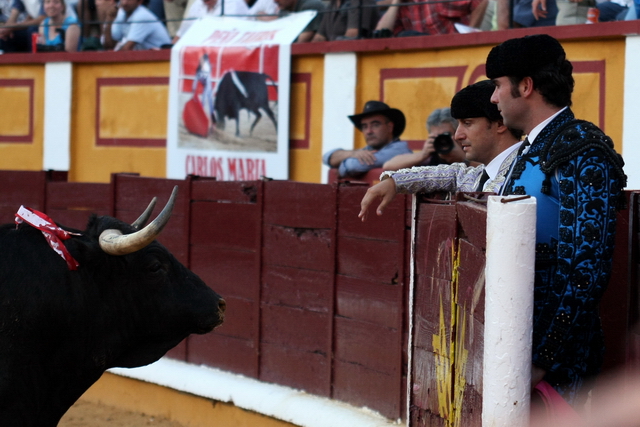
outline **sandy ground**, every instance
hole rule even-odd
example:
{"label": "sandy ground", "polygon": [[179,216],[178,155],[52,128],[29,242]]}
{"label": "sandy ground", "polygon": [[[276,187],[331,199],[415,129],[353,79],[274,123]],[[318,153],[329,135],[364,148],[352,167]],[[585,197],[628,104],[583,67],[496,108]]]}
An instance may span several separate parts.
{"label": "sandy ground", "polygon": [[150,416],[142,413],[137,413],[118,409],[114,407],[92,403],[87,401],[79,400],[65,415],[60,422],[58,427],[141,427],[145,426],[168,427],[186,427],[182,424],[165,419],[167,418]]}

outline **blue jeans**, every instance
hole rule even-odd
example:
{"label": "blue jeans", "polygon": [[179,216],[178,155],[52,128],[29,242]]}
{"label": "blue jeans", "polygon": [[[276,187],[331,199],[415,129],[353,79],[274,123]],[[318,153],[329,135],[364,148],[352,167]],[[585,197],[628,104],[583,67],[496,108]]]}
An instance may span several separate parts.
{"label": "blue jeans", "polygon": [[624,20],[626,14],[628,10],[628,7],[622,6],[616,3],[609,1],[604,2],[596,5],[600,13],[599,20],[601,22],[606,22]]}

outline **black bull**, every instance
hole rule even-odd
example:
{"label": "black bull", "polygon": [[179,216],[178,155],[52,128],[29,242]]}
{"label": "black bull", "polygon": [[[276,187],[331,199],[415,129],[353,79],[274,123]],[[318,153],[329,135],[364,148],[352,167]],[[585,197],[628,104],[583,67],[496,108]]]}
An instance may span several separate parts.
{"label": "black bull", "polygon": [[250,133],[251,133],[262,116],[260,108],[266,113],[273,123],[277,130],[277,122],[274,114],[269,105],[267,79],[271,80],[271,78],[265,74],[253,72],[241,71],[231,71],[224,74],[217,87],[214,105],[214,109],[217,125],[220,129],[224,129],[226,117],[227,118],[236,120],[236,136],[240,136],[239,123],[239,115],[241,110],[245,109],[253,113],[256,117],[251,126]]}
{"label": "black bull", "polygon": [[[64,260],[49,247],[40,231],[25,224],[0,226],[0,426],[55,426],[68,409],[108,368],[141,366],[154,362],[192,333],[205,334],[223,322],[225,301],[172,256],[155,238],[165,224],[155,224],[165,212],[166,207],[156,220],[136,233],[137,228],[111,217],[92,217],[82,235],[65,241],[65,246],[79,264],[78,270],[70,272]],[[135,251],[121,256],[107,253],[126,253],[128,248],[109,249],[105,244],[118,238],[135,236],[151,228],[156,227],[142,237],[150,242],[134,242],[144,248],[130,247]]]}

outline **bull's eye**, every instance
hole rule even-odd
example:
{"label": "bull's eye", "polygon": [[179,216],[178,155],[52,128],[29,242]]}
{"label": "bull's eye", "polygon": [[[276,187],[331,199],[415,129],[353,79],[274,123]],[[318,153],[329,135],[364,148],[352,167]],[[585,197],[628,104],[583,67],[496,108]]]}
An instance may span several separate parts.
{"label": "bull's eye", "polygon": [[157,273],[163,270],[164,270],[163,265],[161,262],[157,261],[151,265],[149,270],[153,273]]}

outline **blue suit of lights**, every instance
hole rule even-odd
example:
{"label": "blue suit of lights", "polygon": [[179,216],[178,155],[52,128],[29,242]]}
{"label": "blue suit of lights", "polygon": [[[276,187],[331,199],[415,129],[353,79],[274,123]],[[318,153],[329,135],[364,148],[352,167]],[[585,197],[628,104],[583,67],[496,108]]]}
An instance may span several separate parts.
{"label": "blue suit of lights", "polygon": [[534,306],[533,364],[547,371],[546,379],[571,403],[585,379],[598,373],[603,361],[604,343],[599,314],[599,303],[609,281],[616,226],[616,212],[622,202],[622,190],[626,181],[622,168],[622,159],[614,152],[611,140],[593,124],[576,120],[568,107],[552,120],[533,141],[529,151],[516,160],[510,179],[505,185],[504,194],[527,194],[537,198],[537,231]]}

